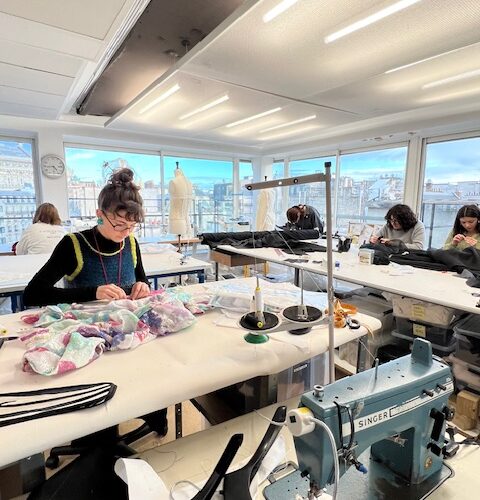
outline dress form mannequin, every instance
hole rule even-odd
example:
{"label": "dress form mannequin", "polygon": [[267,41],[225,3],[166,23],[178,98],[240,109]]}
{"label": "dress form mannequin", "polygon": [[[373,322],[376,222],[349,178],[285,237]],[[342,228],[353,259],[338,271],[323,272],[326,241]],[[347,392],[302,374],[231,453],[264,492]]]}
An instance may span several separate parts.
{"label": "dress form mannequin", "polygon": [[257,210],[255,227],[257,231],[270,231],[275,229],[275,193],[274,189],[264,189],[259,191],[257,202]]}
{"label": "dress form mannequin", "polygon": [[169,221],[169,233],[178,235],[180,237],[188,238],[192,236],[192,230],[189,213],[193,195],[193,190],[191,182],[186,178],[177,163],[177,167],[174,173],[175,177],[169,183],[170,204]]}

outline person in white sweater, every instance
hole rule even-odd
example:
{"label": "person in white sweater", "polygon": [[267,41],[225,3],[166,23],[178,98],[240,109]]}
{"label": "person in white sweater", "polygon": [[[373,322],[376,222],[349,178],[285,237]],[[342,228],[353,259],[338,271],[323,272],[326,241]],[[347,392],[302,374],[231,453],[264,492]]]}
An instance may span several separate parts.
{"label": "person in white sweater", "polygon": [[16,254],[19,255],[52,253],[53,250],[66,233],[61,224],[61,220],[57,209],[52,203],[43,203],[37,209],[33,218],[33,225],[29,227],[25,230],[16,246]]}
{"label": "person in white sweater", "polygon": [[375,234],[370,239],[371,244],[382,243],[388,246],[392,240],[399,240],[405,243],[406,247],[410,249],[418,249],[420,250],[424,248],[425,232],[425,228],[423,223],[419,221],[413,211],[407,205],[397,204],[389,209],[385,217],[387,223]]}

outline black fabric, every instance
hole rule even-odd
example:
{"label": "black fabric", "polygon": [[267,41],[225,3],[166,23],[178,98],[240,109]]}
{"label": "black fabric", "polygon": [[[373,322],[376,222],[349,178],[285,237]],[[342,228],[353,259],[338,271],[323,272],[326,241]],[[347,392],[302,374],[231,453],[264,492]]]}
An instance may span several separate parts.
{"label": "black fabric", "polygon": [[[25,289],[23,296],[24,303],[27,307],[63,303],[84,302],[96,300],[96,287],[72,288],[59,288],[54,285],[65,276],[73,273],[77,266],[77,261],[72,241],[69,236],[65,236],[57,245],[48,261],[32,279]],[[101,252],[112,253],[119,249],[119,244],[103,237],[97,228],[81,231],[89,243],[95,248],[95,236]],[[138,242],[136,241],[137,264],[135,270],[136,281],[142,281],[148,283],[143,266]],[[128,296],[131,291],[131,286],[124,289]]]}
{"label": "black fabric", "polygon": [[259,248],[270,247],[283,249],[286,253],[290,253],[300,255],[306,252],[313,252],[317,251],[322,252],[327,251],[324,247],[302,240],[318,239],[320,235],[319,231],[315,230],[297,231],[272,231],[225,233],[206,233],[199,235],[202,244],[207,244],[212,250],[221,245],[229,245],[238,248]]}
{"label": "black fabric", "polygon": [[105,403],[115,395],[116,385],[108,382],[103,383],[89,384],[41,389],[32,391],[0,393],[0,427],[11,425],[27,421],[89,408]]}
{"label": "black fabric", "polygon": [[367,244],[360,247],[365,248],[373,249],[375,253],[373,263],[379,265],[387,265],[392,262],[402,265],[408,265],[419,268],[442,271],[453,271],[461,274],[466,270],[470,271],[466,284],[473,287],[480,287],[480,250],[472,247],[463,250],[451,249],[446,250],[442,249],[434,249],[424,250],[408,249],[404,250],[401,246],[397,247],[388,246],[381,244]]}

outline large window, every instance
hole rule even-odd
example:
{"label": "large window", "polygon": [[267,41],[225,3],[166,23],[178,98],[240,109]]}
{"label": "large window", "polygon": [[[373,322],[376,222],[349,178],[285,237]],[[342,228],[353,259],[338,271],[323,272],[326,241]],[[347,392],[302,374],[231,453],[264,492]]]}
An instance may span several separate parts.
{"label": "large window", "polygon": [[[285,213],[288,207],[288,187],[278,187],[274,189],[275,195],[275,223],[280,227],[284,225],[286,221]],[[281,161],[275,161],[272,166],[272,177],[275,181],[275,179],[282,179],[288,177],[285,173],[285,164],[283,160]]]}
{"label": "large window", "polygon": [[238,199],[238,213],[237,217],[240,230],[246,230],[255,229],[255,215],[253,207],[253,191],[248,191],[244,186],[253,182],[253,167],[251,161],[239,161],[239,193],[234,193]]}
{"label": "large window", "polygon": [[[233,212],[233,163],[229,161],[224,161],[205,159],[164,156],[164,175],[166,188],[173,177],[177,162],[185,175],[193,185],[193,202],[191,206],[191,215],[194,228],[194,234],[205,232],[219,232],[237,230],[237,226]],[[169,204],[167,195],[164,204],[165,213],[168,214]]]}
{"label": "large window", "polygon": [[32,154],[32,142],[22,139],[16,140],[12,139],[0,138],[0,251],[10,251],[13,243],[19,240],[24,229],[32,223],[32,218],[36,208],[36,202]]}
{"label": "large window", "polygon": [[[302,184],[289,187],[289,206],[301,204],[306,204],[315,207],[320,213],[323,219],[325,218],[326,204],[325,182]],[[325,157],[299,160],[291,161],[289,165],[289,176],[300,176],[325,172],[324,165],[325,162],[331,162],[332,188],[332,197],[335,175],[336,158],[334,157]]]}
{"label": "large window", "polygon": [[77,147],[65,147],[65,153],[68,176],[68,188],[69,216],[72,221],[85,220],[94,223],[96,217],[97,199],[100,191],[113,171],[122,167],[128,167],[134,171],[136,183],[140,185],[145,209],[145,222],[141,229],[139,236],[145,239],[154,238],[166,233],[166,229],[161,210],[162,200],[162,193],[160,179],[160,155],[108,150],[100,150]]}
{"label": "large window", "polygon": [[383,224],[385,213],[395,204],[402,203],[403,199],[405,174],[407,154],[407,146],[347,154],[342,154],[340,158],[339,175],[339,182],[337,187],[336,228],[344,231],[348,229],[348,222],[361,222]]}
{"label": "large window", "polygon": [[466,204],[480,204],[480,137],[472,138],[428,143],[426,148],[424,181],[422,205],[422,219],[426,227],[426,234],[428,246],[437,248],[442,247],[450,230],[453,226],[456,214],[460,207]]}

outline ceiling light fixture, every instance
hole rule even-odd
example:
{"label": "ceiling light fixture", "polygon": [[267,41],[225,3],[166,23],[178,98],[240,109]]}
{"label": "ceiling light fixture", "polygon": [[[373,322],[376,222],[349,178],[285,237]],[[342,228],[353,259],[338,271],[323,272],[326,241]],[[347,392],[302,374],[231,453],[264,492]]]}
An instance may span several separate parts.
{"label": "ceiling light fixture", "polygon": [[209,109],[222,103],[230,99],[229,98],[229,97],[226,93],[225,95],[196,109],[183,115],[179,117],[179,120],[183,120]]}
{"label": "ceiling light fixture", "polygon": [[289,122],[274,126],[261,130],[260,133],[262,133],[275,130],[293,125],[301,123],[312,120],[316,118],[316,115],[311,115],[306,117]]}
{"label": "ceiling light fixture", "polygon": [[180,85],[176,84],[163,93],[146,106],[142,108],[138,113],[142,114],[149,110],[161,102],[168,98],[179,90],[180,90]]}
{"label": "ceiling light fixture", "polygon": [[417,3],[422,0],[401,0],[364,18],[344,28],[325,37],[323,41],[327,44],[372,24],[411,6],[412,5]]}
{"label": "ceiling light fixture", "polygon": [[463,73],[450,77],[425,84],[422,86],[422,90],[433,88],[443,85],[458,81],[480,76],[480,69],[476,69],[468,72]]}
{"label": "ceiling light fixture", "polygon": [[269,115],[279,111],[283,108],[279,107],[278,107],[272,109],[240,120],[227,124],[226,127],[229,128],[234,127],[241,124]]}
{"label": "ceiling light fixture", "polygon": [[276,134],[264,137],[260,137],[259,140],[266,141],[291,135],[300,134],[298,133],[310,131],[318,128],[317,124],[304,127],[292,130],[286,131]]}
{"label": "ceiling light fixture", "polygon": [[286,11],[289,8],[295,4],[299,0],[282,0],[282,1],[264,15],[263,18],[264,23],[268,23],[279,15]]}
{"label": "ceiling light fixture", "polygon": [[385,71],[385,75],[391,73],[411,67],[421,63],[436,59],[437,58],[463,50],[477,44],[476,43],[465,46],[438,54],[433,56],[416,61],[408,64],[393,68],[389,70]]}

